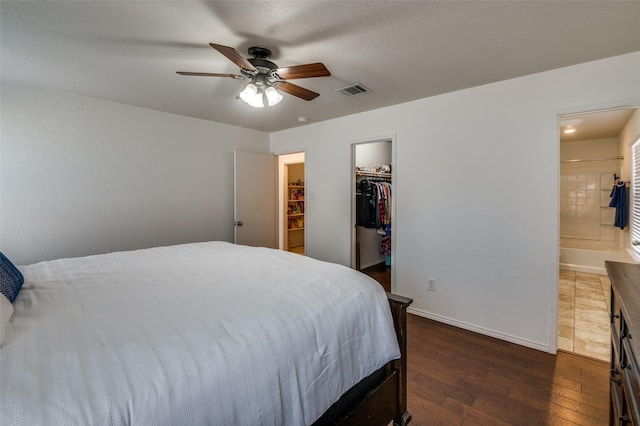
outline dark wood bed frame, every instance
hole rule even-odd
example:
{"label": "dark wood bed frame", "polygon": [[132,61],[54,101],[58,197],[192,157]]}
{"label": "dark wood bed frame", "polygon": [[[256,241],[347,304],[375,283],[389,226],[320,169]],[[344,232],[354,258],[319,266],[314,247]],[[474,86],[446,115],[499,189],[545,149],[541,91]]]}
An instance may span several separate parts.
{"label": "dark wood bed frame", "polygon": [[402,358],[387,363],[384,367],[363,380],[348,391],[319,419],[315,422],[313,426],[334,425],[348,426],[347,425],[385,426],[392,422],[398,426],[406,426],[411,420],[411,415],[407,410],[407,368],[406,311],[408,306],[412,303],[412,299],[393,294],[387,293]]}

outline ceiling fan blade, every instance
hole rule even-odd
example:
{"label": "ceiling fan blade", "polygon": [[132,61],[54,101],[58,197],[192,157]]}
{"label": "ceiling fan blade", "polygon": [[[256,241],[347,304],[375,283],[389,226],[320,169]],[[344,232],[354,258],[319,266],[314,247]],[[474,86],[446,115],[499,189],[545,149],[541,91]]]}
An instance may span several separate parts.
{"label": "ceiling fan blade", "polygon": [[248,71],[257,72],[258,70],[234,48],[213,43],[209,43],[211,47],[215,49],[241,68]]}
{"label": "ceiling fan blade", "polygon": [[193,72],[179,71],[178,70],[177,74],[188,76],[197,76],[218,77],[228,77],[236,79],[244,79],[245,77],[241,75],[234,74],[214,73]]}
{"label": "ceiling fan blade", "polygon": [[283,79],[296,79],[327,76],[330,76],[331,74],[324,64],[320,63],[313,63],[311,64],[299,65],[295,66],[279,68],[275,70],[279,77]]}
{"label": "ceiling fan blade", "polygon": [[286,82],[280,82],[277,87],[281,91],[308,101],[313,100],[320,95],[317,93],[294,84]]}

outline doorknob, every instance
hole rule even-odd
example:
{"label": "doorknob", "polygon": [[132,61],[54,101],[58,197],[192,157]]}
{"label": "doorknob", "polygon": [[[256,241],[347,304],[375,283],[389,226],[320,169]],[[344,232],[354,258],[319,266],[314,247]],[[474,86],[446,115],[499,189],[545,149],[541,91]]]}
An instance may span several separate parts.
{"label": "doorknob", "polygon": [[235,225],[240,227],[243,226],[243,222],[241,221],[237,221],[239,222],[234,222],[234,226]]}

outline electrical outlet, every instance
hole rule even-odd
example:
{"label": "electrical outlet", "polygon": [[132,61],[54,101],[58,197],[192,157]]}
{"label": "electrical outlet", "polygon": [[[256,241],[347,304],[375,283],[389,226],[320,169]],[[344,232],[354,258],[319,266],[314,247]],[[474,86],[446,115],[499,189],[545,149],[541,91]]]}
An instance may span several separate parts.
{"label": "electrical outlet", "polygon": [[436,284],[435,279],[428,278],[427,280],[428,290],[433,291],[437,290],[436,289]]}

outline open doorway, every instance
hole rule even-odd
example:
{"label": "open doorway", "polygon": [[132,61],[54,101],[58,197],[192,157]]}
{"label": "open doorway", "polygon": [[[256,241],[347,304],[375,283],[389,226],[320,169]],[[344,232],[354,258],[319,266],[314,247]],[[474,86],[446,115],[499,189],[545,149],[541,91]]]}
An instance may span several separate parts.
{"label": "open doorway", "polygon": [[628,224],[617,222],[615,206],[611,206],[611,195],[615,187],[629,188],[630,141],[626,130],[638,117],[637,107],[619,108],[562,115],[558,117],[560,150],[559,244],[558,349],[605,361],[610,360],[610,330],[609,326],[610,296],[610,284],[604,265],[605,260],[628,261],[625,248],[628,237]]}
{"label": "open doorway", "polygon": [[392,292],[392,233],[393,201],[392,162],[393,152],[391,138],[383,140],[354,144],[352,153],[353,159],[353,202],[352,267],[376,279],[388,292]]}
{"label": "open doorway", "polygon": [[278,205],[280,229],[279,236],[279,249],[288,251],[303,255],[306,253],[305,246],[305,152],[278,155],[279,182],[278,186],[279,200]]}

